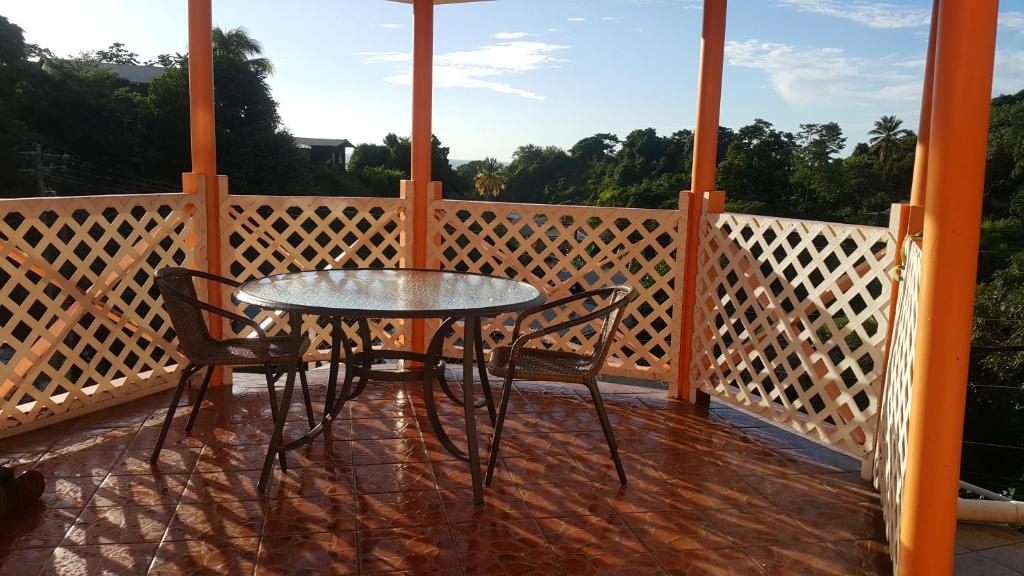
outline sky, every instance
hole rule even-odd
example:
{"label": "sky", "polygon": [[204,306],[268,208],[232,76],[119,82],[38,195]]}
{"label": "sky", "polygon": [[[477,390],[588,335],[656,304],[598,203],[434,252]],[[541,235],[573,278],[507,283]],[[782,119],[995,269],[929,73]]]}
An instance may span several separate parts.
{"label": "sky", "polygon": [[[434,131],[456,159],[467,160],[491,156],[507,162],[520,144],[570,146],[583,137],[606,131],[623,137],[634,129],[652,127],[664,134],[693,127],[701,26],[700,0],[497,0],[436,7]],[[793,132],[803,123],[840,122],[851,145],[863,140],[878,116],[895,113],[910,128],[917,129],[931,0],[732,0],[729,5],[721,123],[735,129],[760,117]],[[296,136],[350,139],[353,143],[380,142],[387,133],[409,134],[411,122],[410,64],[412,11],[409,5],[382,0],[213,0],[214,24],[223,28],[243,27],[260,42],[277,69],[269,81],[285,126]],[[165,52],[187,52],[187,1],[181,0],[0,0],[0,13],[25,30],[26,39],[66,56],[122,42],[144,60]],[[1024,90],[1024,0],[1002,0],[993,94]]]}

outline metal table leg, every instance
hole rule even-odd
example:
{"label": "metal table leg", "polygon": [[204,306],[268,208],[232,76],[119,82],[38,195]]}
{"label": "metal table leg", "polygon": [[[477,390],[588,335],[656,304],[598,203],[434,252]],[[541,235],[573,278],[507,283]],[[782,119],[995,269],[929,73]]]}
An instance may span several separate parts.
{"label": "metal table leg", "polygon": [[464,322],[463,371],[463,404],[469,461],[473,489],[474,503],[479,505],[483,503],[483,492],[475,415],[475,403],[473,399],[473,387],[476,334],[479,320],[475,318],[465,318]]}
{"label": "metal table leg", "polygon": [[267,491],[274,461],[282,442],[283,429],[285,424],[298,369],[298,364],[302,361],[299,357],[302,337],[302,313],[290,312],[289,318],[292,341],[292,354],[282,398],[275,420],[275,427],[268,448],[258,485],[258,491]]}

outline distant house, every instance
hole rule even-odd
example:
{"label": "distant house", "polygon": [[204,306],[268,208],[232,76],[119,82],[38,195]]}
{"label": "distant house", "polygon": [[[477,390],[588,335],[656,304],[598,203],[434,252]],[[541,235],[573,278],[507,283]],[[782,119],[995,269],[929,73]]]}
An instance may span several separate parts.
{"label": "distant house", "polygon": [[344,139],[310,138],[296,137],[295,140],[298,147],[307,152],[310,163],[314,166],[326,166],[339,167],[343,172],[346,167],[346,148],[355,148],[348,140]]}
{"label": "distant house", "polygon": [[121,80],[131,87],[143,89],[147,87],[154,79],[165,71],[164,67],[159,66],[124,64],[106,63],[98,63],[97,65],[100,69],[113,71],[118,77]]}

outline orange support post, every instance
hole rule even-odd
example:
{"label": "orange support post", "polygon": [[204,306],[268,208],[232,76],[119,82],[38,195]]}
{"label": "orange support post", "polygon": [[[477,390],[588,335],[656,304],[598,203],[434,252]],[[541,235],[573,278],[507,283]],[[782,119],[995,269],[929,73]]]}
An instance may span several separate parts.
{"label": "orange support post", "polygon": [[[412,268],[426,268],[428,241],[427,235],[432,153],[432,89],[434,0],[413,0],[414,21],[413,56],[413,99],[410,173],[413,187],[412,206]],[[412,322],[412,351],[425,351],[425,324],[421,319]]]}
{"label": "orange support post", "polygon": [[982,201],[998,7],[998,1],[942,0],[939,4],[925,202],[922,273],[907,456],[899,546],[900,553],[898,571],[899,575],[938,576],[951,574],[957,513],[957,497],[982,208]]}
{"label": "orange support post", "polygon": [[[188,0],[189,47],[189,93],[192,173],[203,178],[204,182],[207,240],[207,271],[216,274],[221,274],[220,226],[215,129],[212,29],[212,9],[211,0]],[[215,306],[222,306],[223,298],[220,285],[212,282],[208,284],[208,300]],[[209,319],[211,336],[217,338],[224,336],[221,318],[211,315]],[[220,384],[222,374],[218,370],[214,376],[214,384]]]}
{"label": "orange support post", "polygon": [[724,55],[727,0],[705,0],[703,11],[703,25],[694,144],[693,167],[691,188],[693,193],[681,193],[680,198],[680,210],[687,206],[686,255],[682,279],[683,285],[682,324],[680,332],[680,348],[677,385],[672,392],[674,396],[696,400],[696,389],[690,378],[696,297],[695,286],[699,240],[699,231],[705,193],[714,191],[717,165],[717,152]]}
{"label": "orange support post", "polygon": [[931,133],[931,121],[935,60],[937,21],[940,0],[934,0],[926,62],[919,124],[918,139],[916,149],[913,181],[910,205],[922,208],[925,204],[925,195],[927,180],[929,141]]}

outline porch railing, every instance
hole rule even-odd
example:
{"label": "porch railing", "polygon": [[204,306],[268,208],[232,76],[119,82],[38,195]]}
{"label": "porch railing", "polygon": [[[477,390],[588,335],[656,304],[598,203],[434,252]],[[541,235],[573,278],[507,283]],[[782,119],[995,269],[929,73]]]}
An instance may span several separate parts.
{"label": "porch railing", "polygon": [[697,302],[692,373],[695,382],[711,396],[753,412],[809,438],[863,459],[874,445],[887,327],[894,247],[889,229],[724,213],[705,215],[701,229],[701,244],[698,251]]}
{"label": "porch railing", "polygon": [[173,343],[169,322],[152,281],[155,270],[167,266],[204,266],[203,206],[196,195],[161,194],[148,195],[0,200],[0,438],[172,387],[181,361]]}
{"label": "porch railing", "polygon": [[[630,284],[640,289],[640,296],[623,320],[619,335],[610,353],[606,374],[665,381],[675,378],[680,320],[681,283],[678,278],[684,253],[685,215],[680,211],[440,200],[431,203],[430,263],[444,269],[493,274],[523,280],[536,286],[551,299],[592,288],[616,284]],[[504,314],[484,325],[485,347],[509,343],[514,317]],[[549,345],[574,349],[586,348],[596,336],[595,332],[578,329],[550,336]],[[556,322],[571,311],[563,310],[539,322]],[[449,351],[461,346],[461,340],[454,336],[448,340]]]}

